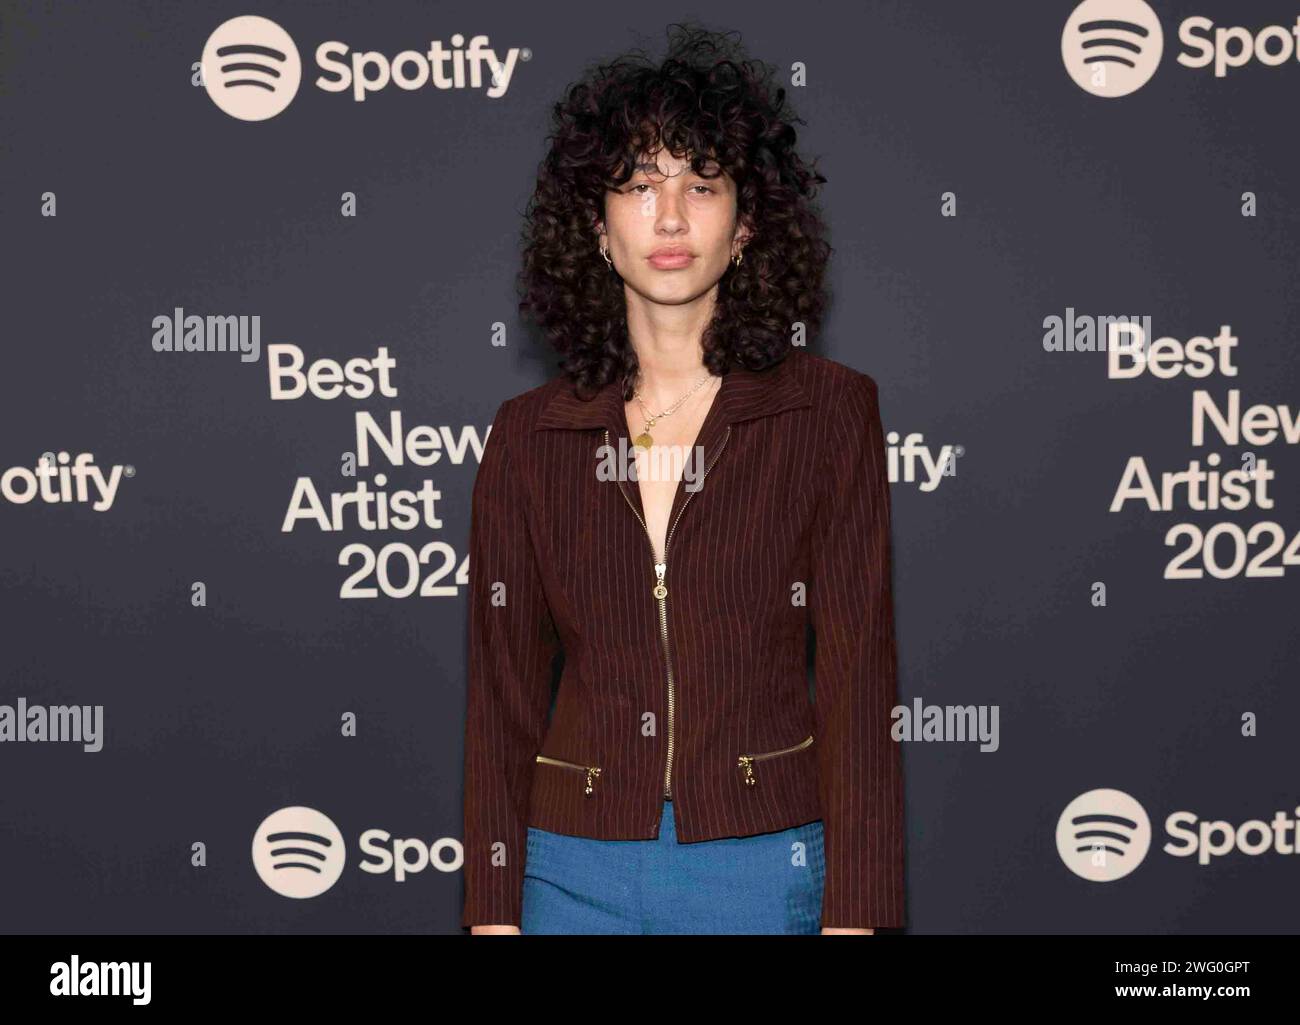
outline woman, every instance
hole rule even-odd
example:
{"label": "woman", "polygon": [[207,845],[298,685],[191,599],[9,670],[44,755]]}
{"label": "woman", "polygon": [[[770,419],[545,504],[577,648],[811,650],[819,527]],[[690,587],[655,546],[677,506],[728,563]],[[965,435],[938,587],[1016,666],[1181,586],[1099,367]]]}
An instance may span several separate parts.
{"label": "woman", "polygon": [[[822,178],[799,158],[784,92],[726,37],[688,28],[675,33],[661,67],[631,55],[594,70],[556,106],[551,149],[542,166],[527,221],[522,305],[565,357],[560,377],[500,405],[474,487],[470,547],[469,679],[465,763],[465,925],[475,933],[862,933],[903,924],[901,758],[889,730],[896,686],[889,546],[889,497],[876,386],[871,377],[802,348],[822,322],[827,243],[810,197]],[[815,693],[807,685],[807,630],[816,632]],[[564,661],[552,711],[553,660]]]}

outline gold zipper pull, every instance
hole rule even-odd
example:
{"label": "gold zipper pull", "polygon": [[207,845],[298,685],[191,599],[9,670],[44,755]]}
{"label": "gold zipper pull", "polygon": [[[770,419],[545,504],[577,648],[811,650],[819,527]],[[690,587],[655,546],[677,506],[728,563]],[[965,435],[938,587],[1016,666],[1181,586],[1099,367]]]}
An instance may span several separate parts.
{"label": "gold zipper pull", "polygon": [[765,752],[751,756],[738,756],[738,764],[744,771],[744,781],[746,785],[751,786],[757,785],[753,772],[753,763],[757,760],[781,756],[806,748],[812,744],[814,739],[812,734],[798,744],[780,750]]}
{"label": "gold zipper pull", "polygon": [[656,563],[654,566],[657,578],[657,582],[653,590],[653,593],[656,599],[662,599],[666,597],[667,593],[667,589],[664,581],[666,572],[666,563]]}
{"label": "gold zipper pull", "polygon": [[587,797],[593,796],[593,780],[601,774],[601,768],[596,766],[587,766],[549,757],[539,753],[535,756],[535,760],[540,763],[555,765],[571,770],[583,771],[586,775],[584,792]]}
{"label": "gold zipper pull", "polygon": [[753,756],[739,756],[739,766],[745,770],[744,783],[748,786],[752,786],[756,785],[756,780],[753,775]]}

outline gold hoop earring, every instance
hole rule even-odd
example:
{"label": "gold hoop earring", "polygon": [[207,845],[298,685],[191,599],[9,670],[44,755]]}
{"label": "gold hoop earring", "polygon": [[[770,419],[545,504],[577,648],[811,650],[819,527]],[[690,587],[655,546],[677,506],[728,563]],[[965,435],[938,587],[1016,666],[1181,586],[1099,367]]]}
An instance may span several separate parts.
{"label": "gold hoop earring", "polygon": [[600,247],[600,252],[607,264],[612,270],[613,264],[606,247]]}
{"label": "gold hoop earring", "polygon": [[732,262],[733,262],[734,266],[738,268],[743,260],[743,249],[738,251]]}

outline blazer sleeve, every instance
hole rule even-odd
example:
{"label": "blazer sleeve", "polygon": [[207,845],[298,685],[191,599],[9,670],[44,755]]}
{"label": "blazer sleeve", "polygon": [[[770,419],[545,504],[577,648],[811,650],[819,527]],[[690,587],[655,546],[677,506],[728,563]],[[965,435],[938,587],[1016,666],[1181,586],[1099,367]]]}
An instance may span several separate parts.
{"label": "blazer sleeve", "polygon": [[900,745],[891,738],[892,709],[897,704],[896,658],[891,576],[890,497],[877,387],[870,377],[854,370],[830,413],[823,467],[825,484],[815,523],[810,613],[815,632],[814,705],[819,789],[823,814],[826,871],[821,926],[849,928],[902,927],[904,914],[903,856],[903,789]]}
{"label": "blazer sleeve", "polygon": [[520,925],[522,887],[526,853],[528,803],[536,753],[542,748],[549,717],[552,663],[560,645],[543,589],[527,519],[528,500],[510,451],[517,433],[510,399],[498,411],[488,436],[473,488],[469,547],[468,672],[464,757],[464,904],[461,927],[492,924]]}

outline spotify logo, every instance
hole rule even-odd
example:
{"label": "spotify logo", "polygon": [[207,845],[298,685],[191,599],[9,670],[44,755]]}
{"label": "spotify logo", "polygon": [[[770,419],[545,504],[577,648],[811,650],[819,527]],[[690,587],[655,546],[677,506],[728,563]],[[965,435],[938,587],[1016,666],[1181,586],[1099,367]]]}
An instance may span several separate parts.
{"label": "spotify logo", "polygon": [[269,888],[283,896],[297,898],[315,897],[331,888],[341,875],[345,861],[345,848],[341,833],[329,817],[314,809],[301,806],[292,806],[278,810],[265,818],[256,831],[252,846],[253,863],[258,875]]}
{"label": "spotify logo", "polygon": [[[534,57],[529,47],[508,47],[499,56],[485,33],[467,37],[459,32],[451,34],[449,48],[439,39],[430,40],[427,49],[405,49],[390,58],[378,51],[355,48],[341,40],[328,40],[315,47],[315,59],[321,74],[313,83],[322,92],[349,95],[358,103],[390,87],[411,93],[426,91],[476,90],[489,99],[504,98],[520,65]],[[276,23],[259,16],[248,15],[230,19],[219,26],[206,41],[201,58],[201,82],[215,104],[224,112],[243,121],[265,121],[284,111],[297,94],[303,76],[299,51],[289,34]]]}
{"label": "spotify logo", "polygon": [[233,18],[220,25],[206,41],[201,60],[203,84],[214,103],[227,114],[244,121],[262,121],[275,116],[285,109],[297,93],[301,78],[301,63],[297,48],[287,32],[274,22],[259,16],[247,15]]}
{"label": "spotify logo", "polygon": [[1151,828],[1147,813],[1136,800],[1124,792],[1113,789],[1096,789],[1078,796],[1066,806],[1057,823],[1056,838],[1058,853],[1067,867],[1076,874],[1090,881],[1109,882],[1126,876],[1140,865],[1150,848]]}
{"label": "spotify logo", "polygon": [[1134,92],[1150,80],[1158,66],[1163,52],[1163,35],[1157,15],[1144,0],[1084,0],[1069,17],[1062,33],[1061,50],[1066,69],[1076,84],[1089,93],[1102,97],[1119,97]]}
{"label": "spotify logo", "polygon": [[[1153,9],[1143,0],[1086,0],[1071,13],[1061,36],[1061,51],[1066,70],[1078,86],[1096,97],[1120,97],[1134,92],[1151,79],[1163,55],[1163,32]],[[1256,64],[1271,68],[1300,63],[1300,16],[1290,25],[1267,25],[1257,30],[1237,25],[1220,26],[1206,16],[1185,17],[1178,25],[1177,38],[1182,47],[1175,60],[1179,66],[1196,69],[1213,68],[1214,78],[1223,79],[1233,70]]]}

